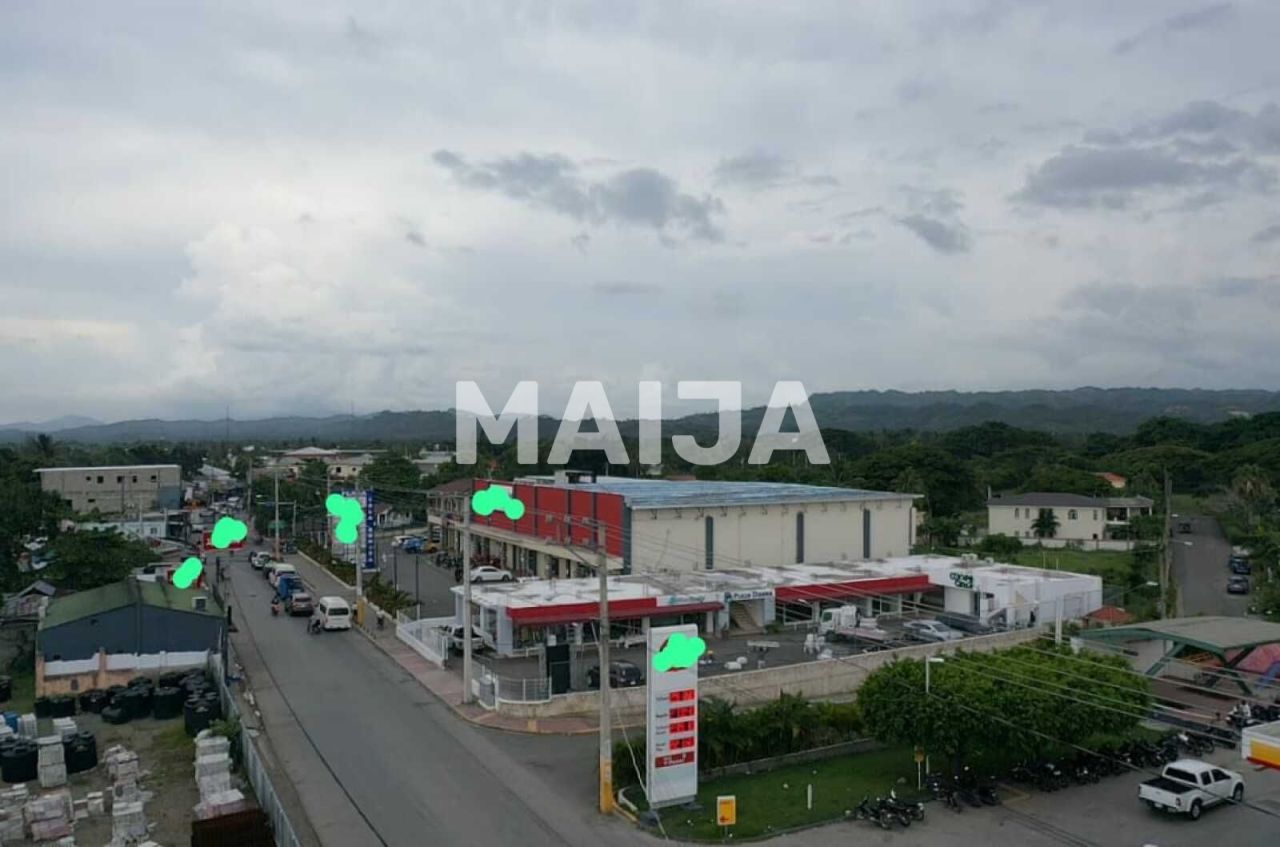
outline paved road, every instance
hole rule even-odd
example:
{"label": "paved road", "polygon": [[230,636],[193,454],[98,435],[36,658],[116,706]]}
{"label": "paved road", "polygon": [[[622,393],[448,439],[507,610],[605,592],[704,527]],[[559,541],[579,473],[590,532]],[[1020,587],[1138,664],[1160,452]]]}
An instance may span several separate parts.
{"label": "paved road", "polygon": [[[425,839],[441,845],[551,845],[647,844],[650,840],[618,819],[604,819],[594,812],[591,745],[552,738],[525,739],[476,728],[460,719],[357,632],[307,635],[304,620],[269,614],[269,586],[239,555],[230,569],[238,627],[254,639],[271,677],[263,682],[281,696],[276,706],[268,696],[258,699],[270,728],[269,708],[290,710],[282,719],[303,729],[303,739],[273,741],[281,759],[299,781],[299,790],[323,842],[335,845],[421,845]],[[323,798],[324,809],[315,809],[317,797]]]}
{"label": "paved road", "polygon": [[[1225,588],[1229,572],[1227,564],[1231,547],[1216,519],[1198,516],[1183,516],[1174,519],[1175,533],[1173,537],[1173,578],[1178,588],[1178,612],[1179,616],[1210,615],[1243,615],[1250,602],[1248,595],[1228,595]],[[1177,524],[1188,520],[1192,525],[1192,534],[1176,533]]]}

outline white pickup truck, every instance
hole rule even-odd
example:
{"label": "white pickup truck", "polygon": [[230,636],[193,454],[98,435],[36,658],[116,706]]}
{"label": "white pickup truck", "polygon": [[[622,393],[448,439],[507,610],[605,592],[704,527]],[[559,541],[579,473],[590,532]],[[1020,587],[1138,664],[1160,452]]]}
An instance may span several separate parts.
{"label": "white pickup truck", "polygon": [[1153,808],[1179,814],[1185,814],[1197,821],[1205,808],[1228,801],[1238,803],[1243,799],[1244,785],[1242,777],[1237,773],[1200,760],[1184,759],[1166,765],[1161,776],[1142,782],[1139,788],[1139,798]]}

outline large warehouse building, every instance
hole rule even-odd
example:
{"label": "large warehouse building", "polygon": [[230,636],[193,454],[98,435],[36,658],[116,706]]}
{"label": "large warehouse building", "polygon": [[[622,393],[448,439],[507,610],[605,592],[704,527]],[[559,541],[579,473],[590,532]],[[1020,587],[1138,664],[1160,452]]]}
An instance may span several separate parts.
{"label": "large warehouse building", "polygon": [[[525,514],[514,522],[500,512],[471,518],[476,551],[519,576],[570,578],[594,574],[597,560],[593,547],[597,527],[603,527],[609,571],[625,574],[708,571],[732,567],[820,562],[849,562],[909,555],[915,536],[914,494],[766,482],[676,481],[611,477],[577,477],[562,473],[554,477],[531,477],[509,482],[474,480],[474,491],[497,485],[508,488],[525,506]],[[432,516],[444,523],[456,545],[458,515]]]}
{"label": "large warehouse building", "polygon": [[159,509],[176,509],[180,507],[182,495],[181,470],[180,465],[135,465],[129,466],[71,467],[40,468],[36,471],[40,476],[42,490],[57,495],[76,513],[87,514],[95,511],[104,514],[147,512]]}

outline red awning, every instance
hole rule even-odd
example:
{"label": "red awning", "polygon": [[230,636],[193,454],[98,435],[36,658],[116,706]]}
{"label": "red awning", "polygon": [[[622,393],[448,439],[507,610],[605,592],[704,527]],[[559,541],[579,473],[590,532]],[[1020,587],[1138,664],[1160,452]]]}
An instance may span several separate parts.
{"label": "red awning", "polygon": [[[598,619],[598,604],[566,604],[557,606],[516,608],[510,608],[507,612],[516,626],[531,626],[581,622]],[[654,597],[640,600],[618,601],[609,603],[610,620],[634,619],[648,617],[662,617],[723,609],[723,603],[714,602],[667,606],[658,606]]]}
{"label": "red awning", "polygon": [[824,599],[838,599],[919,592],[928,590],[931,586],[928,576],[923,574],[909,576],[875,579],[854,580],[845,582],[797,586],[777,586],[774,590],[775,598],[780,601],[795,602],[805,602]]}

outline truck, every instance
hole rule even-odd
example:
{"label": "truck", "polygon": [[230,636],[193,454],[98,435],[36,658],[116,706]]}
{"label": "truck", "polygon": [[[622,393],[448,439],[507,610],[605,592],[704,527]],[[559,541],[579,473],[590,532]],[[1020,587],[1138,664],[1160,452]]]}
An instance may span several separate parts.
{"label": "truck", "polygon": [[1240,774],[1200,760],[1184,759],[1167,764],[1160,776],[1141,783],[1139,787],[1139,799],[1154,809],[1177,814],[1184,814],[1197,821],[1205,808],[1227,802],[1240,803],[1244,794],[1244,782]]}
{"label": "truck", "polygon": [[890,633],[879,627],[876,618],[863,616],[860,606],[847,605],[825,610],[821,614],[819,625],[819,634],[836,641],[859,640],[882,643],[891,639]]}

